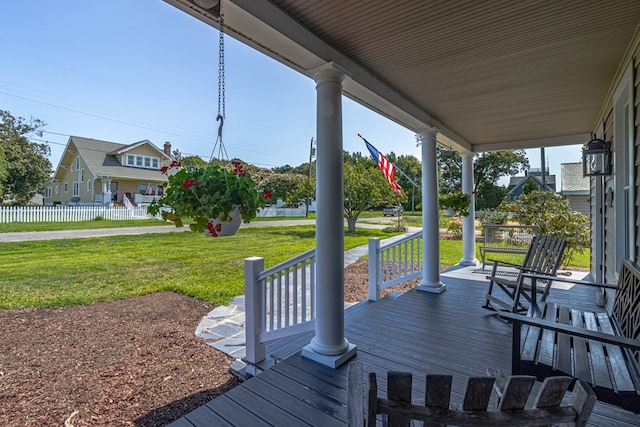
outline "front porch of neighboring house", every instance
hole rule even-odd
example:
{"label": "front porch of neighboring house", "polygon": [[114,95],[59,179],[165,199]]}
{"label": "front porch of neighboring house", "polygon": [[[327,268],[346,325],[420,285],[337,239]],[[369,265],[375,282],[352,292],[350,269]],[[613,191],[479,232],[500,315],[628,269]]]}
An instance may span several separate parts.
{"label": "front porch of neighboring house", "polygon": [[107,204],[111,203],[124,206],[143,207],[147,206],[154,200],[160,199],[164,194],[163,184],[147,182],[141,182],[138,180],[114,179],[108,178],[98,178],[95,182],[95,186],[96,190],[93,196],[93,203],[102,204]]}

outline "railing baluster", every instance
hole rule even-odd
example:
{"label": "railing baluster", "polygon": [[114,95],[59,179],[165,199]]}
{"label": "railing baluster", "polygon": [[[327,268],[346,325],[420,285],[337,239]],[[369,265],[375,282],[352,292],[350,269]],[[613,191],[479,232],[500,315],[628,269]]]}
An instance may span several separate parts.
{"label": "railing baluster", "polygon": [[283,307],[285,319],[284,320],[285,327],[290,325],[290,320],[289,316],[290,316],[289,304],[290,300],[289,279],[291,272],[295,272],[295,267],[287,268],[285,275],[285,297],[283,303]]}
{"label": "railing baluster", "polygon": [[307,266],[306,262],[303,262],[302,267],[302,276],[301,297],[302,301],[301,306],[301,315],[302,321],[306,321],[307,311],[307,306],[306,308],[307,300]]}
{"label": "railing baluster", "polygon": [[299,264],[295,264],[294,268],[293,281],[292,289],[293,295],[293,307],[292,320],[293,324],[299,323],[298,316],[298,277],[300,270],[298,267]]}
{"label": "railing baluster", "polygon": [[316,266],[316,258],[315,253],[312,259],[311,258],[310,269],[310,309],[311,315],[310,319],[315,319],[316,315],[315,304],[315,298],[316,276],[315,272]]}
{"label": "railing baluster", "polygon": [[275,274],[270,276],[269,290],[270,294],[269,303],[269,326],[270,324],[269,330],[274,330],[275,303],[274,298],[275,293],[274,284],[274,280]]}

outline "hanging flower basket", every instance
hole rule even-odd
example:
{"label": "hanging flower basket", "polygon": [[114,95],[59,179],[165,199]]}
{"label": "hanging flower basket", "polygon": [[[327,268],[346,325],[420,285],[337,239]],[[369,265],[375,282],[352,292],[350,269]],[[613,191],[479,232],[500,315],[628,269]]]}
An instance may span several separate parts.
{"label": "hanging flower basket", "polygon": [[232,162],[230,167],[211,165],[204,167],[181,168],[179,162],[173,162],[171,166],[162,169],[165,173],[173,167],[180,168],[175,174],[168,176],[167,189],[164,197],[152,203],[147,210],[152,215],[162,214],[163,219],[174,222],[177,227],[183,227],[183,219],[188,218],[192,220],[190,227],[192,231],[201,232],[213,237],[236,234],[241,222],[249,222],[256,217],[257,212],[265,203],[265,199],[270,197],[269,192],[261,193],[241,162]]}
{"label": "hanging flower basket", "polygon": [[226,215],[221,215],[216,218],[211,218],[208,220],[207,227],[204,231],[204,234],[209,237],[219,237],[235,235],[241,226],[242,219],[239,208],[237,207]]}

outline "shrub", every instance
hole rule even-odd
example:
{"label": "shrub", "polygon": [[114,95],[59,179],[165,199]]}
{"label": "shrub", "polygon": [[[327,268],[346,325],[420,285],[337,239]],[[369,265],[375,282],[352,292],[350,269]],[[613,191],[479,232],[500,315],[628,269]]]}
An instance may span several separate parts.
{"label": "shrub", "polygon": [[586,216],[571,209],[567,200],[551,192],[545,191],[534,191],[509,202],[504,202],[499,206],[499,210],[510,213],[513,220],[525,225],[538,225],[541,234],[564,238],[567,244],[563,260],[565,266],[571,262],[576,252],[583,253],[590,245],[590,238],[589,221]]}
{"label": "shrub", "polygon": [[451,233],[452,234],[454,238],[459,239],[462,237],[463,230],[462,225],[462,218],[458,217],[451,217],[447,222],[447,231]]}

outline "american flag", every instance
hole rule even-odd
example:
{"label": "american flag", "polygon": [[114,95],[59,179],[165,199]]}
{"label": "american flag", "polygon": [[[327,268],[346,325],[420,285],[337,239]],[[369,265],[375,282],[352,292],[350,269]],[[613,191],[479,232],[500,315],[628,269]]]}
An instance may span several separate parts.
{"label": "american flag", "polygon": [[395,192],[399,195],[401,194],[401,188],[399,184],[395,181],[395,166],[383,155],[364,138],[360,135],[357,135],[362,138],[366,145],[372,157],[375,161],[390,184]]}

